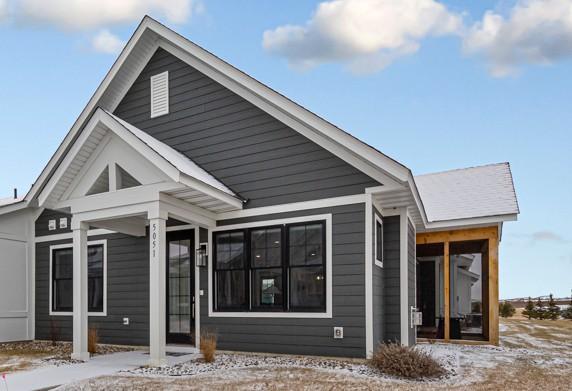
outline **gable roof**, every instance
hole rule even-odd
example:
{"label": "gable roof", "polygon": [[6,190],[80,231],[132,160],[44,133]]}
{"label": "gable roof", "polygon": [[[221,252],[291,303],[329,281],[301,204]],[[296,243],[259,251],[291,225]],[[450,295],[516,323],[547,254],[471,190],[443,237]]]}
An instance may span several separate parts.
{"label": "gable roof", "polygon": [[505,163],[460,169],[415,176],[415,181],[422,199],[429,222],[509,215],[515,215],[519,213],[517,200],[509,164]]}
{"label": "gable roof", "polygon": [[[99,107],[94,113],[78,138],[74,142],[66,156],[38,196],[41,205],[48,205],[55,204],[63,198],[72,190],[75,178],[82,175],[84,167],[89,167],[92,156],[97,156],[97,151],[100,145],[106,145],[105,139],[110,132],[117,136],[161,171],[173,182],[184,185],[183,189],[179,186],[166,192],[172,191],[183,199],[185,194],[192,192],[195,199],[191,203],[213,210],[234,210],[242,208],[242,200],[231,190],[188,158],[172,148]],[[201,201],[196,201],[197,195],[201,195]]]}
{"label": "gable roof", "polygon": [[120,55],[74,124],[71,129],[26,196],[28,202],[34,201],[63,158],[68,149],[97,108],[100,107],[112,113],[158,47],[165,49],[206,75],[244,98],[311,140],[338,156],[385,186],[401,186],[410,181],[411,171],[405,166],[297,104],[195,44],[151,18],[146,16],[137,28]]}
{"label": "gable roof", "polygon": [[145,144],[163,158],[171,164],[181,172],[200,181],[209,186],[238,199],[241,199],[238,195],[217,179],[195,163],[188,157],[143,131],[107,111],[103,110],[107,115],[116,121],[122,126]]}

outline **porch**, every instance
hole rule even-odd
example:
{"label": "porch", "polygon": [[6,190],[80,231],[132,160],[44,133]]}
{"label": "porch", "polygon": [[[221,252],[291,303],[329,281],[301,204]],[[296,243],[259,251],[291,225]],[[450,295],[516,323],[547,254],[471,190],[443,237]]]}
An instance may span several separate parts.
{"label": "porch", "polygon": [[417,233],[417,306],[422,315],[422,322],[417,327],[418,340],[440,340],[451,343],[484,344],[499,345],[498,294],[498,253],[499,231],[497,226],[436,232]]}
{"label": "porch", "polygon": [[[61,212],[71,216],[72,245],[67,256],[73,258],[66,266],[73,276],[64,276],[73,286],[73,301],[68,299],[66,311],[54,315],[72,315],[73,360],[88,361],[88,319],[92,306],[88,286],[91,282],[88,276],[90,244],[88,240],[89,230],[96,229],[141,238],[148,238],[149,314],[149,365],[158,366],[166,364],[167,335],[180,333],[186,343],[191,342],[191,334],[200,335],[200,310],[199,274],[195,259],[195,251],[200,248],[199,228],[214,228],[216,213],[241,209],[243,202],[237,195],[185,156],[136,128],[105,111],[98,109],[38,197],[39,207]],[[56,286],[50,281],[50,314],[56,311]],[[174,295],[172,312],[167,309],[171,296],[167,292],[169,281],[181,291]],[[169,235],[185,233],[185,238],[175,238],[170,242]],[[177,322],[177,327],[166,328],[169,322]],[[104,314],[107,300],[103,298]]]}

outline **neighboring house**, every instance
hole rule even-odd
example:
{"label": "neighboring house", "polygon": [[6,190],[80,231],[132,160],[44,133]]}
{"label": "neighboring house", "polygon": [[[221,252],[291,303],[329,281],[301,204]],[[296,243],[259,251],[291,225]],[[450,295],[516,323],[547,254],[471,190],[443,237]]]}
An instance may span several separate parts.
{"label": "neighboring house", "polygon": [[[219,349],[353,357],[368,357],[380,341],[396,341],[409,345],[416,343],[415,308],[423,298],[423,330],[428,338],[475,339],[494,344],[498,342],[498,247],[503,221],[516,220],[518,209],[508,163],[414,177],[408,168],[291,101],[150,18],[145,18],[23,201],[0,208],[0,225],[21,215],[19,235],[7,234],[19,244],[17,258],[6,258],[1,248],[2,278],[30,286],[30,290],[0,287],[0,315],[19,310],[33,328],[20,334],[6,326],[0,329],[0,339],[48,339],[54,336],[73,341],[73,358],[87,360],[87,327],[97,327],[101,343],[149,345],[152,365],[164,363],[166,343],[197,343],[194,336],[206,329],[217,332]],[[464,288],[451,288],[449,256],[462,255],[480,258],[478,271],[465,265],[460,272],[469,277]],[[449,292],[476,292],[466,284],[480,284],[481,297],[458,298],[467,315],[453,314],[448,298]],[[421,258],[438,257],[442,267],[415,259],[418,251]],[[442,315],[435,305],[440,290],[444,301]]]}

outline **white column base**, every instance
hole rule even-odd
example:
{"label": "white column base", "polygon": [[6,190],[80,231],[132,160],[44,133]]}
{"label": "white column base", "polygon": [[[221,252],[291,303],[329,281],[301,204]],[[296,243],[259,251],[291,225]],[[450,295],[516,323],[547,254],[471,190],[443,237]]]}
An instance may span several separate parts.
{"label": "white column base", "polygon": [[74,360],[82,361],[86,362],[89,361],[90,357],[90,353],[88,352],[81,352],[79,353],[72,353],[71,355],[71,359]]}

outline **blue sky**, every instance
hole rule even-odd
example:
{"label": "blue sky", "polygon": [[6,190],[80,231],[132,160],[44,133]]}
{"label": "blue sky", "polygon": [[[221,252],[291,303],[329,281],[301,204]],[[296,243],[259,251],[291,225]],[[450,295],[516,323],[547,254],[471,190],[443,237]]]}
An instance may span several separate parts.
{"label": "blue sky", "polygon": [[[511,163],[521,211],[519,221],[505,224],[501,249],[500,290],[501,298],[544,294],[569,295],[572,287],[572,237],[567,226],[572,219],[572,61],[572,48],[560,39],[572,42],[572,36],[562,36],[557,29],[565,26],[566,20],[557,20],[569,1],[555,0],[489,1],[422,2],[437,4],[435,22],[423,31],[403,30],[403,25],[393,26],[398,41],[376,42],[376,37],[385,33],[383,23],[372,24],[373,49],[362,49],[359,44],[367,40],[361,30],[340,40],[329,35],[323,20],[344,21],[346,9],[321,20],[317,1],[251,2],[174,0],[168,8],[141,7],[110,19],[89,17],[82,26],[73,15],[44,12],[38,0],[10,1],[2,21],[2,6],[5,0],[0,0],[0,132],[0,196],[9,196],[15,186],[24,194],[41,171],[114,61],[116,50],[120,41],[129,39],[142,14],[148,13],[229,62],[411,168],[415,174],[506,161]],[[494,40],[483,43],[478,24],[487,12],[493,16],[489,21],[502,23]],[[303,35],[277,33],[278,26],[294,25]],[[93,41],[105,29],[111,38],[98,47]],[[524,24],[531,33],[522,39],[512,34]],[[533,17],[518,19],[518,11],[526,8]],[[92,6],[110,7],[113,2],[102,0]],[[191,4],[184,12],[171,12],[182,4]],[[555,28],[537,31],[548,20]],[[363,70],[379,59],[385,65]],[[274,39],[262,43],[265,30]],[[386,9],[377,7],[373,18]],[[421,15],[423,23],[431,18]],[[359,71],[354,65],[360,60]]]}

